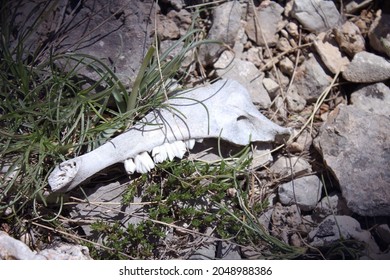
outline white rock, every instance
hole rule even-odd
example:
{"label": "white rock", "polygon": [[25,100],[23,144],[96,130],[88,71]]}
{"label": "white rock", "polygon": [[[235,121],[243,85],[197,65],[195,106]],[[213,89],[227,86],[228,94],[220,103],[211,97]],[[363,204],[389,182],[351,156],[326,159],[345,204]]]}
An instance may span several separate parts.
{"label": "white rock", "polygon": [[322,187],[322,183],[317,176],[310,176],[299,178],[284,184],[280,185],[278,189],[278,193],[280,202],[285,205],[297,204],[301,210],[305,211],[309,211],[314,209],[321,196]]}
{"label": "white rock", "polygon": [[351,82],[360,83],[367,83],[384,81],[390,78],[390,62],[385,59],[384,58],[368,52],[364,51],[356,54],[350,64],[342,74],[345,79]]}

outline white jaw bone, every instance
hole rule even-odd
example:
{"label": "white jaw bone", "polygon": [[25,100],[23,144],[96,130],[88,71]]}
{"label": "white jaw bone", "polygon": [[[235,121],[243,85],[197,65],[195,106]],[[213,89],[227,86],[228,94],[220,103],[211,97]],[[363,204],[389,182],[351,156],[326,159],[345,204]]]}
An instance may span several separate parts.
{"label": "white jaw bone", "polygon": [[[94,150],[78,157],[63,162],[57,166],[49,176],[48,182],[52,190],[64,192],[71,190],[100,171],[119,162],[123,162],[127,173],[141,172],[141,173],[150,171],[154,165],[167,159],[182,158],[187,150],[192,148],[196,140],[206,138],[220,138],[233,144],[240,145],[247,145],[253,142],[272,142],[276,140],[281,142],[290,136],[290,129],[284,128],[274,123],[261,114],[251,101],[248,91],[236,81],[230,80],[220,80],[209,86],[179,92],[165,103],[161,108],[156,108],[147,114],[143,119],[128,130]],[[147,152],[151,150],[151,157]]]}

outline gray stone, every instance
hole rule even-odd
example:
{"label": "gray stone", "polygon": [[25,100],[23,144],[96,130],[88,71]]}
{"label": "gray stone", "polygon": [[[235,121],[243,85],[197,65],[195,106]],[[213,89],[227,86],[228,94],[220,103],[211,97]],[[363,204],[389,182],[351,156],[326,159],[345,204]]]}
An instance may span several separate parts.
{"label": "gray stone", "polygon": [[311,166],[304,158],[296,156],[288,157],[281,156],[281,157],[276,160],[271,166],[269,169],[273,176],[280,177],[289,177],[293,174],[295,176],[297,176],[309,173],[312,171]]}
{"label": "gray stone", "polygon": [[349,0],[348,3],[345,4],[345,9],[346,13],[351,14],[353,14],[367,6],[372,3],[372,0]]}
{"label": "gray stone", "polygon": [[321,196],[322,187],[322,183],[317,176],[312,175],[312,176],[303,177],[295,179],[292,181],[283,184],[279,186],[278,191],[279,199],[282,204],[286,205],[290,205],[295,203],[299,206],[301,210],[305,211],[309,211],[314,209]]}
{"label": "gray stone", "polygon": [[213,260],[217,259],[230,260],[242,260],[239,246],[226,242],[220,241],[215,242],[205,242],[188,258],[191,260]]}
{"label": "gray stone", "polygon": [[352,214],[351,210],[347,207],[345,199],[338,193],[334,193],[327,196],[326,196],[317,204],[313,212],[313,217],[315,220],[319,220],[321,221],[325,218],[330,215],[350,215]]}
{"label": "gray stone", "polygon": [[384,58],[368,52],[362,51],[364,52],[357,53],[342,75],[347,81],[358,83],[367,83],[378,82],[390,79],[390,62],[385,59]]}
{"label": "gray stone", "polygon": [[[150,0],[143,1],[121,0],[106,1],[102,0],[95,1],[84,1],[79,10],[71,21],[76,22],[84,22],[84,24],[77,25],[68,32],[59,46],[59,49],[67,52],[84,53],[96,57],[114,68],[119,79],[126,84],[131,85],[135,79],[144,56],[152,41],[153,36],[151,36],[154,25],[154,17],[149,16],[155,12],[153,11],[154,1]],[[101,79],[100,75],[85,68],[83,68],[78,72],[96,81]],[[64,64],[69,63],[69,61],[63,61]]]}
{"label": "gray stone", "polygon": [[368,250],[364,253],[368,256],[372,255],[375,256],[380,253],[379,247],[378,247],[369,231],[361,229],[359,222],[349,216],[337,216],[329,215],[325,220],[320,223],[318,227],[309,233],[308,237],[311,246],[317,247],[328,246],[333,244],[336,242],[344,240],[355,240],[366,244],[366,250]]}
{"label": "gray stone", "polygon": [[[308,151],[312,145],[313,139],[310,133],[306,130],[300,132],[299,130],[293,130],[293,137],[297,139],[286,148],[292,153],[301,153],[304,151]],[[296,136],[299,132],[301,133],[297,136]]]}
{"label": "gray stone", "polygon": [[314,56],[312,56],[307,60],[299,67],[297,69],[294,84],[297,88],[298,93],[305,99],[308,103],[315,102],[321,94],[330,84],[332,79],[325,72]]}
{"label": "gray stone", "polygon": [[86,188],[84,191],[87,196],[87,200],[94,203],[80,203],[75,205],[70,214],[73,220],[78,220],[81,227],[86,235],[91,236],[95,234],[91,229],[91,223],[97,220],[101,220],[115,222],[120,222],[125,227],[129,224],[138,224],[142,219],[131,215],[138,212],[138,216],[143,216],[140,205],[136,204],[141,202],[141,198],[136,196],[134,198],[130,205],[124,206],[122,202],[122,198],[128,187],[124,184],[120,184],[119,181],[102,186],[97,186],[94,188]]}
{"label": "gray stone", "polygon": [[264,78],[263,81],[263,85],[267,91],[270,97],[273,99],[275,98],[280,87],[278,83],[276,83],[273,79],[269,78]]}
{"label": "gray stone", "polygon": [[387,116],[390,116],[390,91],[389,87],[382,83],[378,83],[374,84],[365,86],[351,94],[350,102],[356,107],[368,112],[379,114]]}
{"label": "gray stone", "polygon": [[284,9],[280,5],[273,1],[264,1],[260,5],[254,12],[251,8],[249,12],[247,23],[245,30],[249,38],[250,39],[260,46],[264,46],[267,44],[270,46],[276,45],[278,41],[278,37],[277,33],[279,28],[279,24],[282,20],[282,14]]}
{"label": "gray stone", "polygon": [[[43,5],[43,1],[19,1],[11,4],[16,6],[15,19],[13,24],[19,35],[32,32],[23,42],[26,51],[23,55],[30,55],[39,49],[39,58],[41,62],[50,58],[54,49],[56,55],[67,53],[87,54],[100,60],[113,70],[122,82],[127,85],[131,85],[134,80],[144,55],[152,41],[152,29],[154,25],[154,18],[149,15],[154,13],[154,0],[139,1],[125,0],[115,0],[107,2],[103,0],[89,1],[74,1],[60,0],[58,1],[51,1],[50,5]],[[74,70],[79,74],[95,81],[101,80],[101,75],[81,63],[74,69],[77,63],[67,57],[63,58],[57,57],[53,62],[65,71]],[[11,38],[11,48],[17,46],[19,40]],[[90,63],[90,60],[84,59],[84,63]],[[43,11],[46,9],[50,8],[50,12]]]}
{"label": "gray stone", "polygon": [[338,27],[334,29],[335,40],[336,40],[341,50],[351,57],[353,57],[355,54],[365,50],[365,40],[362,35],[359,28],[353,23],[347,20],[343,25]]}
{"label": "gray stone", "polygon": [[258,219],[259,224],[261,225],[266,233],[269,233],[269,229],[271,220],[272,214],[274,210],[275,209],[271,208],[266,211],[262,213]]}
{"label": "gray stone", "polygon": [[390,56],[390,14],[383,13],[375,19],[370,28],[368,35],[370,44],[373,49],[377,51],[386,54],[389,58]]}
{"label": "gray stone", "polygon": [[291,244],[294,233],[298,232],[303,222],[300,211],[296,205],[287,206],[283,206],[277,202],[272,213],[271,220],[271,235],[277,237],[283,241],[287,244]]}
{"label": "gray stone", "polygon": [[298,112],[302,111],[305,107],[307,102],[306,101],[301,95],[299,95],[297,88],[295,85],[291,85],[291,86],[286,94],[286,99],[287,107],[290,112]]}
{"label": "gray stone", "polygon": [[376,227],[375,231],[378,236],[385,244],[390,245],[390,229],[389,225],[385,224],[382,224],[377,227]]}
{"label": "gray stone", "polygon": [[295,0],[292,11],[292,15],[302,24],[304,28],[312,32],[321,32],[326,31],[337,26],[341,24],[342,18],[338,10],[333,1],[319,0]]}
{"label": "gray stone", "polygon": [[271,101],[267,91],[264,87],[262,81],[262,76],[258,77],[259,75],[259,71],[253,63],[235,58],[230,64],[227,69],[217,69],[216,72],[217,75],[223,78],[229,79],[233,79],[237,81],[245,86],[249,92],[253,103],[261,108],[267,109],[271,105]]}
{"label": "gray stone", "polygon": [[[239,30],[241,26],[241,4],[237,1],[232,1],[221,4],[215,7],[213,14],[213,22],[208,34],[208,39],[221,41],[223,43],[233,48]],[[219,56],[224,47],[219,44],[205,44],[200,47],[199,54],[202,64],[207,65],[214,63]]]}
{"label": "gray stone", "polygon": [[294,64],[288,57],[284,57],[284,58],[280,60],[278,66],[279,64],[279,70],[280,68],[281,72],[289,76],[291,76],[294,70],[295,65]]}
{"label": "gray stone", "polygon": [[338,181],[344,198],[346,199],[348,207],[353,211],[363,216],[390,216],[390,142],[389,138],[390,132],[390,117],[366,112],[353,106],[339,105],[335,110],[330,113],[327,120],[320,129],[319,134],[314,141],[315,148],[322,154],[324,162]]}

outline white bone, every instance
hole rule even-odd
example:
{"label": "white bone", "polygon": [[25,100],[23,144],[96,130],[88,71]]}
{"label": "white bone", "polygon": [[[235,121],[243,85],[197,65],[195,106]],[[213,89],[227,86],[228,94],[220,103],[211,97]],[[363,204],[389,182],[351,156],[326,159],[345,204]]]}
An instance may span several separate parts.
{"label": "white bone", "polygon": [[140,173],[146,173],[148,172],[155,167],[153,160],[151,158],[147,152],[142,152],[134,158],[134,162],[136,167],[136,171]]}
{"label": "white bone", "polygon": [[135,172],[136,168],[136,166],[133,160],[134,159],[128,159],[124,161],[124,166],[127,173],[131,175],[132,174]]}
{"label": "white bone", "polygon": [[[154,164],[149,156],[150,161],[143,158],[135,160],[136,156],[146,151],[152,151],[155,147],[163,145],[167,149],[165,155],[160,148],[161,155],[155,157],[155,161],[165,158],[173,159],[175,155],[168,144],[177,141],[186,141],[190,139],[217,138],[239,145],[247,145],[252,142],[273,142],[278,138],[280,142],[290,135],[290,130],[282,127],[272,122],[262,115],[253,104],[247,90],[237,82],[232,80],[220,80],[211,85],[177,93],[162,106],[151,111],[138,123],[125,132],[96,149],[79,157],[65,161],[55,168],[48,178],[49,185],[53,191],[65,192],[74,188],[101,170],[119,162],[123,162],[133,157],[137,168],[143,172],[151,169]],[[177,155],[182,155],[178,151]]]}

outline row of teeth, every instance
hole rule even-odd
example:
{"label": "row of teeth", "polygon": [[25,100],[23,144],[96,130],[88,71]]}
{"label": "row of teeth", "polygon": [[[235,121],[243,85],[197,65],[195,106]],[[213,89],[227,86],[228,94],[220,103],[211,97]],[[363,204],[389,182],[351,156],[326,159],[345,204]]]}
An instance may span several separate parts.
{"label": "row of teeth", "polygon": [[134,172],[143,173],[147,173],[155,167],[155,163],[160,163],[168,159],[172,161],[175,157],[182,159],[187,150],[193,148],[195,144],[195,139],[191,139],[186,141],[178,141],[171,143],[164,143],[163,145],[155,147],[152,151],[150,156],[148,152],[143,152],[139,154],[133,159],[131,158],[124,161],[124,165],[125,169],[128,174],[133,174]]}

